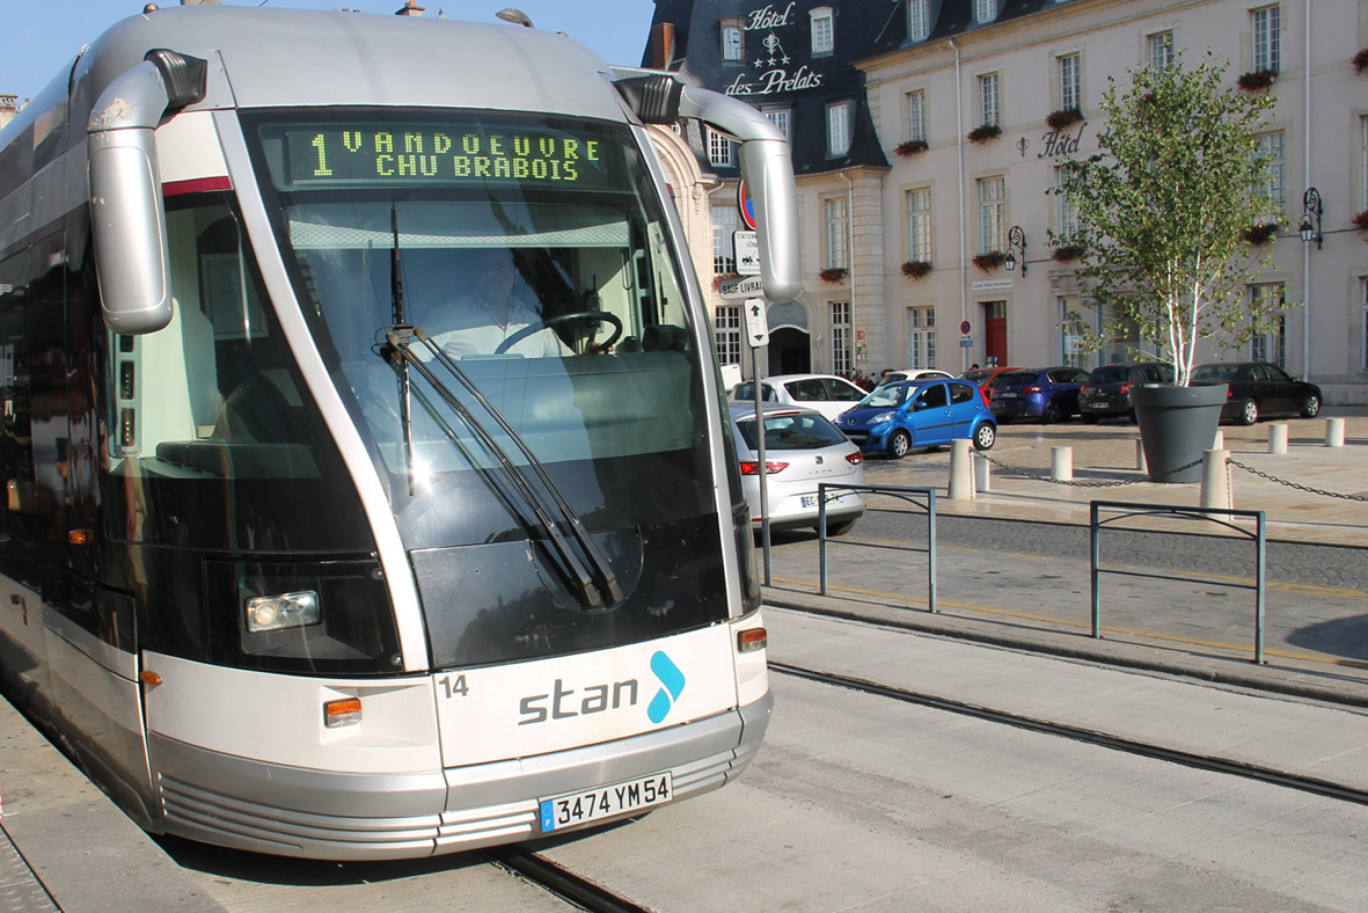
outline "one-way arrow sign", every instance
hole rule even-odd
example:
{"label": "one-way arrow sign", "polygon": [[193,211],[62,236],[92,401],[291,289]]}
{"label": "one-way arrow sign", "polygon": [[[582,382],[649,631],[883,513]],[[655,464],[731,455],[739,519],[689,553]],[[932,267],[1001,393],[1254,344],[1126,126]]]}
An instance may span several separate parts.
{"label": "one-way arrow sign", "polygon": [[745,300],[743,308],[746,322],[748,340],[753,348],[767,345],[769,341],[769,334],[766,304],[765,300],[760,298],[753,298]]}

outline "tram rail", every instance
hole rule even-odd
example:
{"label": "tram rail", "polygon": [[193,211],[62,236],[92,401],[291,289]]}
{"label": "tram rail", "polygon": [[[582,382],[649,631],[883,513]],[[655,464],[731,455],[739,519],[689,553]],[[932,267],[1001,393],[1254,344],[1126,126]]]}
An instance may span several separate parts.
{"label": "tram rail", "polygon": [[1088,729],[995,709],[963,701],[921,693],[860,678],[792,665],[771,660],[768,668],[774,672],[929,708],[1048,735],[1067,738],[1124,753],[1161,760],[1196,769],[1225,774],[1359,805],[1368,805],[1368,792],[1317,778],[1304,776],[1257,765],[1155,745]]}

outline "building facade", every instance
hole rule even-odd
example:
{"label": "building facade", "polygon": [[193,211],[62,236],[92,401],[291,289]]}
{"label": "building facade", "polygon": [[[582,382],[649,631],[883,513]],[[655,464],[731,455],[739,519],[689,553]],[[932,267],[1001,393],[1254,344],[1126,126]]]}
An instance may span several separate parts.
{"label": "building facade", "polygon": [[[768,6],[659,0],[653,38],[667,25],[687,31],[672,60],[646,62],[672,66],[689,80],[789,111],[804,227],[803,257],[807,291],[796,301],[771,305],[771,325],[807,323],[787,344],[805,345],[808,369],[869,374],[890,367],[938,367],[956,372],[974,363],[1097,365],[1129,357],[1128,339],[1089,354],[1066,328],[1077,317],[1098,329],[1107,313],[1077,280],[1066,239],[1077,219],[1066,198],[1051,194],[1063,160],[1098,152],[1099,100],[1112,79],[1127,86],[1129,69],[1216,58],[1232,85],[1243,76],[1277,99],[1260,141],[1273,158],[1267,185],[1279,226],[1254,250],[1272,260],[1245,292],[1295,302],[1275,330],[1233,353],[1210,347],[1198,357],[1241,357],[1272,361],[1323,386],[1328,403],[1368,403],[1368,243],[1368,113],[1368,0],[933,0]],[[755,46],[815,47],[815,25],[830,11],[832,58],[792,58],[786,76],[764,76],[784,63],[750,53]],[[833,106],[849,106],[851,147],[845,158],[832,157]],[[714,237],[725,234],[730,174],[716,168]],[[769,357],[770,372],[789,370],[802,359],[783,348]],[[726,360],[727,303],[718,299],[719,347]],[[722,63],[740,40],[742,67]]]}

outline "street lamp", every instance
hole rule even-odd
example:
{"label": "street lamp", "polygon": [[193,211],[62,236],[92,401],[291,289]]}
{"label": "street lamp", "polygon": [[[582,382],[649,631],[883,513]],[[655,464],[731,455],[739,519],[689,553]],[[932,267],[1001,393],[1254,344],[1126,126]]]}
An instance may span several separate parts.
{"label": "street lamp", "polygon": [[1017,263],[1016,251],[1020,251],[1021,270],[1024,277],[1027,272],[1027,264],[1025,256],[1025,238],[1024,231],[1018,226],[1014,226],[1009,229],[1008,238],[1008,253],[1005,262],[1006,269],[1010,271],[1015,270]]}
{"label": "street lamp", "polygon": [[499,11],[495,14],[498,19],[514,24],[518,24],[528,28],[534,28],[533,24],[528,16],[520,10],[515,8],[506,8]]}
{"label": "street lamp", "polygon": [[1316,187],[1306,189],[1303,199],[1304,212],[1299,228],[1301,239],[1308,243],[1315,241],[1318,250],[1322,248],[1322,219],[1323,207],[1321,197]]}

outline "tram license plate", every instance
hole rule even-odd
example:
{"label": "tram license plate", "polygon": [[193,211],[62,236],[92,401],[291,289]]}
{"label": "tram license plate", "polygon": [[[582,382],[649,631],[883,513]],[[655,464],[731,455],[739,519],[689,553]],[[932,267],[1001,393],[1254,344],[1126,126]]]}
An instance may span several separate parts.
{"label": "tram license plate", "polygon": [[541,829],[543,833],[596,820],[606,819],[640,809],[668,802],[672,796],[672,774],[668,771],[639,779],[601,787],[555,798],[541,800],[539,804]]}

